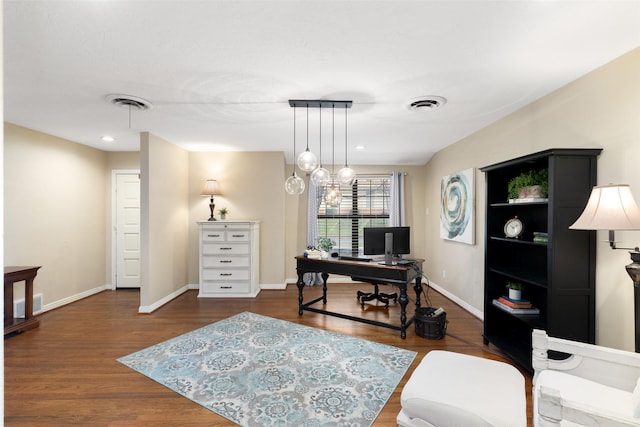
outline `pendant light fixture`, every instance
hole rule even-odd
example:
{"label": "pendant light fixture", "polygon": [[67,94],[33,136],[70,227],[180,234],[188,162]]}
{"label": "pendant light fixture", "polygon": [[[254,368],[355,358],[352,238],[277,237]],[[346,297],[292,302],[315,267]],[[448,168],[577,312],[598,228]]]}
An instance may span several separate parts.
{"label": "pendant light fixture", "polygon": [[324,199],[327,206],[336,207],[340,205],[342,197],[340,190],[339,185],[336,186],[335,178],[334,174],[335,170],[335,105],[332,105],[332,168],[331,183],[330,187],[326,189]]}
{"label": "pendant light fixture", "polygon": [[305,189],[305,184],[303,179],[297,176],[295,169],[296,165],[295,161],[296,157],[296,109],[294,106],[293,111],[294,109],[293,142],[293,159],[294,159],[292,175],[286,179],[285,184],[285,191],[289,194],[294,195],[298,195],[303,193]]}
{"label": "pendant light fixture", "polygon": [[322,166],[322,104],[320,104],[319,111],[319,138],[320,144],[319,153],[318,166],[311,174],[310,180],[318,187],[323,187],[329,182],[330,178],[330,172]]}
{"label": "pendant light fixture", "polygon": [[[341,197],[339,189],[340,176],[343,176],[345,181],[350,184],[355,180],[355,172],[347,166],[346,155],[345,156],[345,168],[342,168],[335,176],[335,107],[345,107],[345,151],[347,142],[346,136],[347,132],[346,109],[351,108],[352,101],[310,100],[289,100],[289,105],[294,108],[294,159],[295,157],[295,122],[296,118],[295,111],[295,107],[305,107],[307,120],[306,125],[306,149],[297,157],[296,162],[299,169],[310,174],[310,179],[317,187],[325,187],[331,182],[331,186],[324,188],[326,197],[330,194],[331,206],[339,205]],[[333,155],[332,162],[332,171],[331,173],[322,166],[322,108],[332,106],[332,142]],[[320,144],[319,157],[316,157],[309,149],[309,107],[314,108],[319,108],[319,121],[320,125],[319,136]],[[285,183],[285,190],[290,194],[301,194],[304,190],[304,180],[297,176],[294,165],[292,176],[287,179]]]}
{"label": "pendant light fixture", "polygon": [[[297,164],[299,168],[303,171],[308,173],[313,171],[318,165],[318,160],[316,156],[309,149],[309,105],[307,102],[306,106],[307,128],[307,137],[306,150],[300,154],[297,160]],[[298,104],[294,101],[290,100],[289,102],[291,106],[295,108]]]}
{"label": "pendant light fixture", "polygon": [[354,182],[356,178],[356,174],[354,170],[348,166],[347,155],[348,148],[347,147],[347,109],[350,106],[345,105],[345,123],[344,127],[345,131],[345,164],[343,168],[339,170],[337,178],[340,183],[351,186]]}

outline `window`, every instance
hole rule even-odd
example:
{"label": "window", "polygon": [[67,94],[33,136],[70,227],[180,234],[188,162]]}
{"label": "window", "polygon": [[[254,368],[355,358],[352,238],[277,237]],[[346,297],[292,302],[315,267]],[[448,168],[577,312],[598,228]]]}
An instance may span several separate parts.
{"label": "window", "polygon": [[363,248],[362,229],[366,227],[380,227],[389,226],[390,192],[390,175],[359,175],[356,181],[352,186],[340,185],[340,190],[342,197],[340,205],[335,207],[327,206],[324,200],[324,189],[318,189],[318,201],[317,228],[319,237],[329,237],[337,243],[336,248],[343,251],[362,252]]}

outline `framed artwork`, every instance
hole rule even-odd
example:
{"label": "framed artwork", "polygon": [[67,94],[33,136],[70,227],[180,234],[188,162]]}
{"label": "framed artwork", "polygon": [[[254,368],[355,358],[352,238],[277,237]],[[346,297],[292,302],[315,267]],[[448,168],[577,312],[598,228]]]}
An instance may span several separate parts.
{"label": "framed artwork", "polygon": [[474,243],[475,203],[475,172],[474,167],[466,170],[442,177],[441,184],[440,227],[440,236],[442,239],[455,241],[473,245]]}

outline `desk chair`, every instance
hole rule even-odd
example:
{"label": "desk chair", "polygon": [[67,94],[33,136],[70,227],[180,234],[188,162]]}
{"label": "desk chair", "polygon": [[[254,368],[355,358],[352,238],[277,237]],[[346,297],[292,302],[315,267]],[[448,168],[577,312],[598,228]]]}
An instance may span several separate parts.
{"label": "desk chair", "polygon": [[[396,304],[398,300],[398,293],[384,293],[379,291],[379,283],[370,282],[374,287],[374,291],[372,292],[357,291],[357,298],[360,303],[362,308],[364,308],[365,301],[366,302],[375,300],[384,303],[386,308],[388,308],[390,300],[393,300]],[[354,280],[361,281],[366,281],[368,280],[354,278]]]}

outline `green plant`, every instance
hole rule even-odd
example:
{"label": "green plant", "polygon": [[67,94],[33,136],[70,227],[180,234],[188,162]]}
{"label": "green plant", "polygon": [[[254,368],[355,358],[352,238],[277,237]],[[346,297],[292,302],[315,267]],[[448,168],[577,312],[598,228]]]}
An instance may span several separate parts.
{"label": "green plant", "polygon": [[320,237],[317,239],[318,243],[318,247],[319,249],[327,252],[331,251],[331,250],[336,243],[331,239],[327,237]]}
{"label": "green plant", "polygon": [[219,214],[222,215],[226,215],[228,212],[227,208],[222,208],[218,210]]}
{"label": "green plant", "polygon": [[537,185],[541,187],[542,192],[542,197],[546,196],[548,192],[548,168],[537,170],[538,171],[532,170],[521,173],[521,174],[511,179],[508,183],[508,193],[510,199],[516,199],[519,197],[519,193],[521,189]]}
{"label": "green plant", "polygon": [[525,289],[525,285],[521,283],[517,282],[508,282],[506,286],[507,289],[519,290],[521,291]]}

